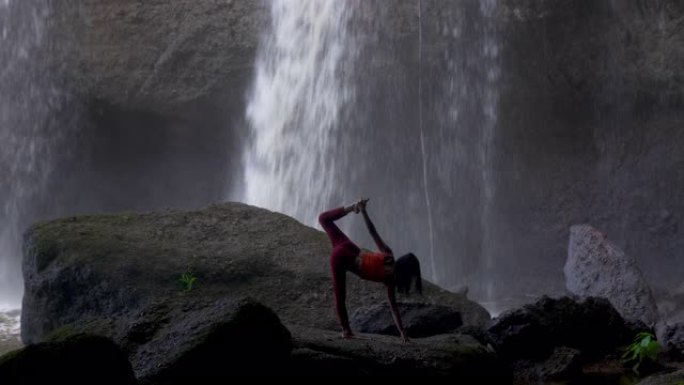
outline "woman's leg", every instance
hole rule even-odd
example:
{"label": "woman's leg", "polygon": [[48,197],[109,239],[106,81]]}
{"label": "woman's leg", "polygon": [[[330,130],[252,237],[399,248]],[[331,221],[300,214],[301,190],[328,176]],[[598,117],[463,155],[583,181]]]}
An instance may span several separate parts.
{"label": "woman's leg", "polygon": [[338,228],[334,221],[343,217],[347,215],[348,211],[343,207],[333,209],[320,214],[319,218],[319,222],[324,230],[327,234],[332,244],[333,248],[343,243],[347,242],[351,242],[349,238]]}

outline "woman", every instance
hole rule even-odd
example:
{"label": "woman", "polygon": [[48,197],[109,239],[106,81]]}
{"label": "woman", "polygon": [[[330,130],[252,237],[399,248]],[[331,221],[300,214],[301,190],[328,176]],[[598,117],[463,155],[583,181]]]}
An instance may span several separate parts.
{"label": "woman", "polygon": [[[392,250],[386,245],[377,232],[366,211],[366,205],[369,199],[362,199],[351,205],[334,209],[323,213],[319,217],[319,222],[327,234],[332,244],[331,262],[336,308],[337,315],[343,331],[343,338],[350,338],[354,337],[350,327],[345,303],[346,297],[346,272],[350,271],[363,279],[382,283],[386,285],[391,312],[397,328],[403,340],[408,341],[397,307],[395,293],[395,288],[398,284],[408,294],[411,280],[416,279],[416,287],[418,291],[422,291],[419,263],[413,254],[402,257],[395,263]],[[338,228],[334,221],[343,217],[352,211],[356,213],[361,212],[369,232],[378,247],[379,252],[372,252],[358,247]],[[396,280],[401,278],[401,283]]]}

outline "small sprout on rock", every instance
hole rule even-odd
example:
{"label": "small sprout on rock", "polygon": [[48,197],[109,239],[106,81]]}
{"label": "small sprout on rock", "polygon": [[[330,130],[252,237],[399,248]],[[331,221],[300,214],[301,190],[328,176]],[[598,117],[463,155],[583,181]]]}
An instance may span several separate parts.
{"label": "small sprout on rock", "polygon": [[198,278],[191,273],[189,271],[188,273],[184,273],[180,275],[179,281],[183,287],[183,290],[187,292],[191,291],[195,282]]}

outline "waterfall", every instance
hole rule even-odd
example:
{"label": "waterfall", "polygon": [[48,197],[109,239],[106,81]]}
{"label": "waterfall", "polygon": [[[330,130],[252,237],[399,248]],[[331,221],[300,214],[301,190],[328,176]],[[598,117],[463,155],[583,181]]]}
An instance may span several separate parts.
{"label": "waterfall", "polygon": [[21,256],[21,236],[26,227],[36,218],[40,211],[40,202],[46,194],[46,184],[59,154],[59,143],[66,130],[58,130],[50,126],[53,111],[58,108],[60,96],[49,78],[44,50],[47,38],[46,27],[49,16],[48,2],[29,0],[2,0],[0,4],[0,115],[0,214],[0,308],[19,307],[22,293]]}
{"label": "waterfall", "polygon": [[497,122],[498,100],[498,80],[500,76],[499,40],[495,20],[498,4],[497,0],[464,1],[456,6],[438,2],[425,2],[419,15],[419,47],[431,44],[431,50],[421,48],[420,73],[424,89],[427,81],[429,93],[422,92],[420,99],[426,118],[421,120],[421,140],[424,136],[423,153],[427,153],[427,178],[430,188],[431,211],[441,215],[434,224],[435,281],[448,289],[457,290],[468,286],[471,298],[489,302],[496,294],[496,248],[492,243],[492,230],[496,222],[495,207],[495,158],[493,152]]}
{"label": "waterfall", "polygon": [[[495,217],[495,158],[492,154],[497,122],[499,65],[499,45],[495,20],[497,0],[456,2],[416,2],[411,41],[415,50],[394,44],[391,26],[387,24],[396,11],[379,2],[371,2],[307,1],[272,1],[271,24],[262,39],[246,114],[250,134],[244,156],[244,186],[235,198],[293,216],[307,224],[315,225],[318,212],[368,194],[376,227],[398,255],[413,251],[422,261],[426,278],[454,291],[468,285],[473,299],[492,298],[495,290],[496,250],[491,246],[491,227]],[[341,222],[355,242],[373,247],[360,221],[348,218]]]}
{"label": "waterfall", "polygon": [[423,172],[423,184],[428,221],[429,243],[429,255],[431,270],[431,277],[432,281],[437,281],[436,265],[434,251],[434,236],[432,212],[432,207],[430,198],[428,176],[425,132],[423,125],[423,104],[422,99],[423,95],[422,78],[422,20],[421,16],[422,6],[422,0],[418,0],[418,5],[418,64],[418,97],[417,99],[418,107],[421,155]]}
{"label": "waterfall", "polygon": [[349,60],[354,54],[354,43],[347,33],[347,23],[353,8],[339,0],[274,0],[271,4],[271,26],[266,35],[257,58],[255,80],[247,108],[247,121],[251,132],[244,158],[245,170],[244,191],[240,194],[245,202],[289,214],[310,225],[315,224],[318,212],[329,204],[336,184],[339,180],[335,157],[335,136],[342,119],[342,110],[353,99],[353,89],[345,80],[345,73],[342,64],[343,59]]}
{"label": "waterfall", "polygon": [[497,86],[501,70],[499,64],[499,46],[494,19],[498,0],[481,0],[480,7],[484,19],[482,35],[482,59],[485,69],[481,84],[483,88],[481,92],[483,116],[482,120],[481,153],[483,197],[481,222],[481,229],[483,236],[483,243],[482,252],[483,264],[484,288],[482,297],[486,301],[490,302],[494,300],[496,288],[494,284],[495,272],[493,238],[491,234],[491,228],[495,219],[492,210],[492,204],[495,192],[493,146],[495,138],[495,130],[497,123],[498,101],[499,94]]}

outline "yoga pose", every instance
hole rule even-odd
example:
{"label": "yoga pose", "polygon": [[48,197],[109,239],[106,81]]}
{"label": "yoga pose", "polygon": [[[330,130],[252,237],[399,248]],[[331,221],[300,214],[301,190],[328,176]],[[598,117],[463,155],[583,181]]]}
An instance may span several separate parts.
{"label": "yoga pose", "polygon": [[[346,297],[346,272],[350,271],[363,279],[386,284],[389,303],[394,321],[403,341],[408,341],[396,304],[395,287],[399,288],[400,292],[409,293],[411,281],[415,279],[417,292],[422,293],[422,285],[418,260],[413,254],[408,254],[398,259],[395,264],[393,252],[381,238],[377,232],[366,210],[367,199],[362,199],[351,205],[330,210],[323,213],[319,216],[319,222],[327,234],[332,244],[331,262],[336,311],[345,339],[354,337],[350,327],[345,303]],[[337,226],[334,222],[351,212],[362,213],[366,225],[370,234],[378,247],[379,252],[373,252],[360,248],[349,239]]]}

